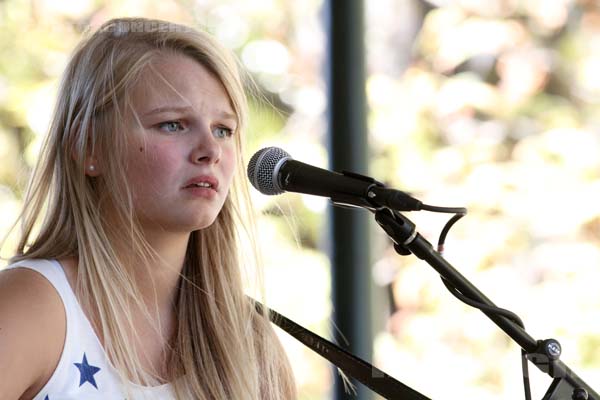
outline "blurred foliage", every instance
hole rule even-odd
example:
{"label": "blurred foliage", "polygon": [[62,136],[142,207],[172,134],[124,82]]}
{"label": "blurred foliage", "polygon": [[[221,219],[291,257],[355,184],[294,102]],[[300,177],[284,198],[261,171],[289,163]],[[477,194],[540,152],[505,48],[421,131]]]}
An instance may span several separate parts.
{"label": "blurred foliage", "polygon": [[[368,94],[371,111],[369,123],[374,176],[386,178],[390,185],[411,191],[428,204],[468,206],[469,213],[450,233],[444,256],[498,305],[513,310],[522,317],[529,332],[537,339],[556,337],[564,346],[563,360],[591,385],[600,382],[600,362],[596,350],[600,327],[595,321],[600,304],[593,287],[600,277],[600,246],[598,231],[600,176],[600,137],[598,114],[600,81],[592,71],[600,61],[600,7],[596,2],[563,0],[550,2],[509,0],[419,1],[378,1],[367,4]],[[382,367],[433,398],[475,398],[498,399],[522,397],[518,351],[513,342],[480,313],[456,302],[445,290],[434,272],[414,258],[400,258],[390,250],[375,263],[375,275],[390,278],[395,301],[392,318],[377,336],[376,357]],[[440,216],[414,215],[420,231],[434,243],[445,220]],[[531,372],[534,397],[540,398],[551,381],[536,370]]]}
{"label": "blurred foliage", "polygon": [[[533,338],[558,338],[564,346],[563,360],[591,385],[600,382],[600,360],[598,356],[600,298],[595,287],[600,278],[600,123],[598,109],[600,98],[600,6],[593,0],[381,0],[365,2],[369,113],[370,175],[396,188],[408,190],[428,204],[468,206],[470,213],[453,228],[447,241],[445,257],[497,304],[520,314]],[[325,43],[322,0],[293,1],[277,0],[96,1],[5,0],[0,7],[0,234],[14,220],[39,141],[47,129],[58,79],[75,44],[88,32],[115,15],[157,17],[207,29],[235,52],[258,85],[252,95],[247,157],[263,146],[280,146],[305,163],[327,167],[327,154],[324,148],[326,95],[324,77]],[[381,231],[372,226],[374,252],[373,274],[383,293],[389,288],[393,294],[393,310],[381,300],[374,303],[373,313],[377,320],[374,364],[432,398],[522,398],[519,352],[515,345],[484,316],[455,300],[444,288],[433,270],[413,257],[398,257]],[[261,213],[259,242],[264,244],[268,294],[274,308],[322,335],[330,336],[329,262],[325,256],[325,200],[292,194],[269,199],[253,191],[254,204]],[[326,399],[330,394],[331,366],[286,335],[281,334],[298,379],[302,399]],[[421,233],[434,243],[445,221],[442,215],[412,214]],[[540,398],[550,381],[540,373],[531,371],[534,398]]]}

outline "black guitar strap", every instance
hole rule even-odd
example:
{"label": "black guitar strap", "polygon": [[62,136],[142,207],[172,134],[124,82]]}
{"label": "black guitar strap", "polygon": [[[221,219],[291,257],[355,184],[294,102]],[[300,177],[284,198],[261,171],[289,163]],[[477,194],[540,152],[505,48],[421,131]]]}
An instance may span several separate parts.
{"label": "black guitar strap", "polygon": [[[269,312],[269,317],[272,322],[305,345],[338,367],[345,373],[354,378],[375,392],[387,399],[410,400],[432,400],[425,396],[396,380],[382,371],[373,366],[369,363],[341,348],[335,344],[319,336],[284,316],[270,309]],[[257,312],[262,312],[262,304],[254,299]]]}

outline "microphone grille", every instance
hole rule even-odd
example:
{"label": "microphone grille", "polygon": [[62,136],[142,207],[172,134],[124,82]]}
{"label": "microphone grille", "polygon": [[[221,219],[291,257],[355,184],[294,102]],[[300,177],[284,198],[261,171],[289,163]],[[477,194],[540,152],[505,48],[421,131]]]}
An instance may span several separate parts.
{"label": "microphone grille", "polygon": [[277,183],[278,167],[284,161],[292,157],[287,152],[277,147],[268,147],[260,150],[255,153],[250,160],[247,169],[248,177],[252,185],[260,192],[267,195],[276,195],[284,192]]}

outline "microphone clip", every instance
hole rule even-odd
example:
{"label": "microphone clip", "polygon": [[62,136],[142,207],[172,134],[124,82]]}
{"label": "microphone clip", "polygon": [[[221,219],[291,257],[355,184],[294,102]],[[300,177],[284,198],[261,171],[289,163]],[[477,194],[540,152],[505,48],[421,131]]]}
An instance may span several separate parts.
{"label": "microphone clip", "polygon": [[388,188],[382,183],[371,177],[348,171],[341,171],[342,175],[371,184],[367,187],[362,200],[361,198],[360,204],[356,204],[357,200],[355,196],[336,195],[335,199],[332,197],[333,204],[352,205],[365,208],[374,211],[383,208],[388,208],[395,211],[421,211],[423,203],[403,191]]}
{"label": "microphone clip", "polygon": [[378,187],[385,188],[384,184],[371,177],[348,171],[341,171],[340,174],[353,179],[362,181],[369,184],[363,196],[349,195],[351,194],[336,193],[330,197],[333,205],[345,208],[363,208],[374,211],[383,207],[373,200],[369,195],[373,187]]}
{"label": "microphone clip", "polygon": [[423,205],[422,202],[402,191],[388,188],[382,183],[371,177],[348,171],[343,171],[339,173],[346,177],[361,181],[367,183],[364,193],[360,196],[353,194],[336,193],[331,196],[332,203],[337,206],[352,208],[364,208],[373,212],[385,208],[396,211],[420,211]]}

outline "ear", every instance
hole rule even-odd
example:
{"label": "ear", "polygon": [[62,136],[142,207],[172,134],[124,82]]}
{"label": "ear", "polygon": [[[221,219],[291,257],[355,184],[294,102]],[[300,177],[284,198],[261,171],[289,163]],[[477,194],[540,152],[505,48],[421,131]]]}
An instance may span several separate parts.
{"label": "ear", "polygon": [[85,173],[87,176],[94,177],[101,175],[101,169],[98,160],[93,156],[87,156],[84,163]]}

